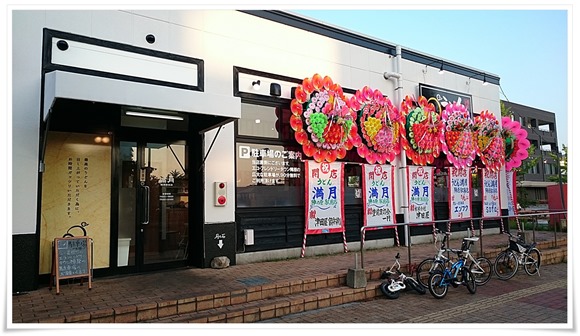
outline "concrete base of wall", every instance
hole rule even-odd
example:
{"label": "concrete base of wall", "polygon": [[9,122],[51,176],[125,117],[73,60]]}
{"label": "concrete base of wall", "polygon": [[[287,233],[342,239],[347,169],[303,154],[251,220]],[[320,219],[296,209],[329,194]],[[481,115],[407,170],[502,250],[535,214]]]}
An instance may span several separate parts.
{"label": "concrete base of wall", "polygon": [[[236,263],[239,265],[260,262],[300,258],[302,252],[301,248],[292,248],[290,249],[284,249],[267,251],[240,253],[236,254]],[[306,246],[305,253],[305,257],[310,257],[314,256],[340,253],[344,252],[344,244],[328,244],[330,245],[312,246],[313,247]],[[365,241],[364,246],[365,250],[379,249],[394,246],[396,242],[391,238],[387,239],[381,239],[369,241]],[[421,235],[411,237],[411,244],[433,243],[433,235]],[[470,231],[454,231],[451,237],[452,241],[461,239],[470,236]],[[361,246],[360,242],[352,242],[347,244],[348,251],[360,251]],[[496,234],[500,233],[500,228],[483,229],[483,235]],[[460,242],[451,243],[453,248],[460,248]],[[474,252],[479,251],[479,245],[476,243],[472,250]],[[356,260],[353,259],[353,267],[356,267]],[[476,229],[476,237],[480,234]]]}
{"label": "concrete base of wall", "polygon": [[[236,255],[236,261],[238,265],[255,263],[256,262],[272,261],[290,259],[300,258],[302,250],[301,248],[292,248],[290,249],[284,249],[268,251],[253,252],[241,253]],[[312,246],[306,246],[304,256],[308,257],[340,253],[344,252],[344,244],[328,244],[330,245]],[[369,241],[366,241],[364,246],[365,250],[382,248],[394,246],[394,238]],[[360,251],[360,242],[347,243],[348,251]],[[353,266],[355,265],[355,261],[353,258]]]}

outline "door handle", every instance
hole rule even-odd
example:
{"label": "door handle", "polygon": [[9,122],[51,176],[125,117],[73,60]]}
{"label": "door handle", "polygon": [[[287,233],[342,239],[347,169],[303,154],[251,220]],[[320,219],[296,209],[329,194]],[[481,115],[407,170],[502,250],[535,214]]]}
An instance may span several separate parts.
{"label": "door handle", "polygon": [[143,209],[144,213],[143,220],[141,224],[145,225],[149,224],[149,219],[150,221],[149,215],[150,211],[150,190],[149,186],[143,186],[144,190],[144,200]]}

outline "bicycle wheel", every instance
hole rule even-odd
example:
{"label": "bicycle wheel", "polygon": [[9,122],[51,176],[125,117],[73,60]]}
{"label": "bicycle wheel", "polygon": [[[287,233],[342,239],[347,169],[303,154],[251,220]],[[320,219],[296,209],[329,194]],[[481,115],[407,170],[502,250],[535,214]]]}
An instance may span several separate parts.
{"label": "bicycle wheel", "polygon": [[434,258],[427,258],[420,262],[416,269],[416,279],[418,283],[426,289],[429,286],[428,281],[431,272],[436,270],[443,271],[444,267],[442,263],[436,263]]}
{"label": "bicycle wheel", "polygon": [[420,294],[425,294],[426,292],[426,288],[421,285],[413,278],[407,277],[405,280],[406,285],[414,290]]}
{"label": "bicycle wheel", "polygon": [[507,280],[513,277],[517,273],[518,267],[518,261],[516,255],[511,251],[504,251],[499,253],[495,260],[494,265],[494,272],[500,280]]}
{"label": "bicycle wheel", "polygon": [[476,281],[477,285],[484,285],[490,280],[492,273],[492,265],[491,261],[487,258],[483,257],[475,258],[475,262],[470,263],[469,269],[472,273]]}
{"label": "bicycle wheel", "polygon": [[463,267],[462,272],[463,278],[463,282],[466,286],[468,290],[471,294],[475,294],[477,288],[477,284],[475,278],[472,273],[467,267]]}
{"label": "bicycle wheel", "polygon": [[539,250],[535,248],[533,248],[526,254],[524,264],[524,268],[525,272],[529,275],[533,275],[539,272],[539,270],[541,262],[541,255]]}
{"label": "bicycle wheel", "polygon": [[400,294],[399,291],[394,291],[394,292],[389,290],[388,287],[392,280],[387,280],[389,281],[385,281],[380,284],[380,289],[383,294],[389,299],[396,299],[398,298]]}
{"label": "bicycle wheel", "polygon": [[441,299],[445,297],[448,291],[448,287],[445,281],[443,272],[435,271],[429,276],[428,285],[429,292],[437,299]]}

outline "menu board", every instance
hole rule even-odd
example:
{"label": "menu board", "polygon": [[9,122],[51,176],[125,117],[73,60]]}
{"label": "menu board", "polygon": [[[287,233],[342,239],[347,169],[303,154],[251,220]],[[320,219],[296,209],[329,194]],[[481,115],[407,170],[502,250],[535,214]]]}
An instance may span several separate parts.
{"label": "menu board", "polygon": [[82,237],[55,238],[54,245],[53,275],[55,278],[57,294],[60,292],[59,287],[59,280],[63,279],[88,277],[89,289],[91,288],[91,245],[91,238],[84,236]]}

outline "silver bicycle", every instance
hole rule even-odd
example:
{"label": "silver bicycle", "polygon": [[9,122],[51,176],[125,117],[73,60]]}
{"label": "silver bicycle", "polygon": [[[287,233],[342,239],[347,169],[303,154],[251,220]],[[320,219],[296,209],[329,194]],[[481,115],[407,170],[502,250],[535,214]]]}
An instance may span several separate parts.
{"label": "silver bicycle", "polygon": [[487,258],[483,256],[478,257],[474,258],[470,251],[472,245],[479,240],[479,237],[470,237],[466,238],[463,238],[461,249],[467,262],[469,262],[469,269],[472,273],[475,279],[476,285],[484,285],[490,280],[493,271],[493,267],[491,261]]}

